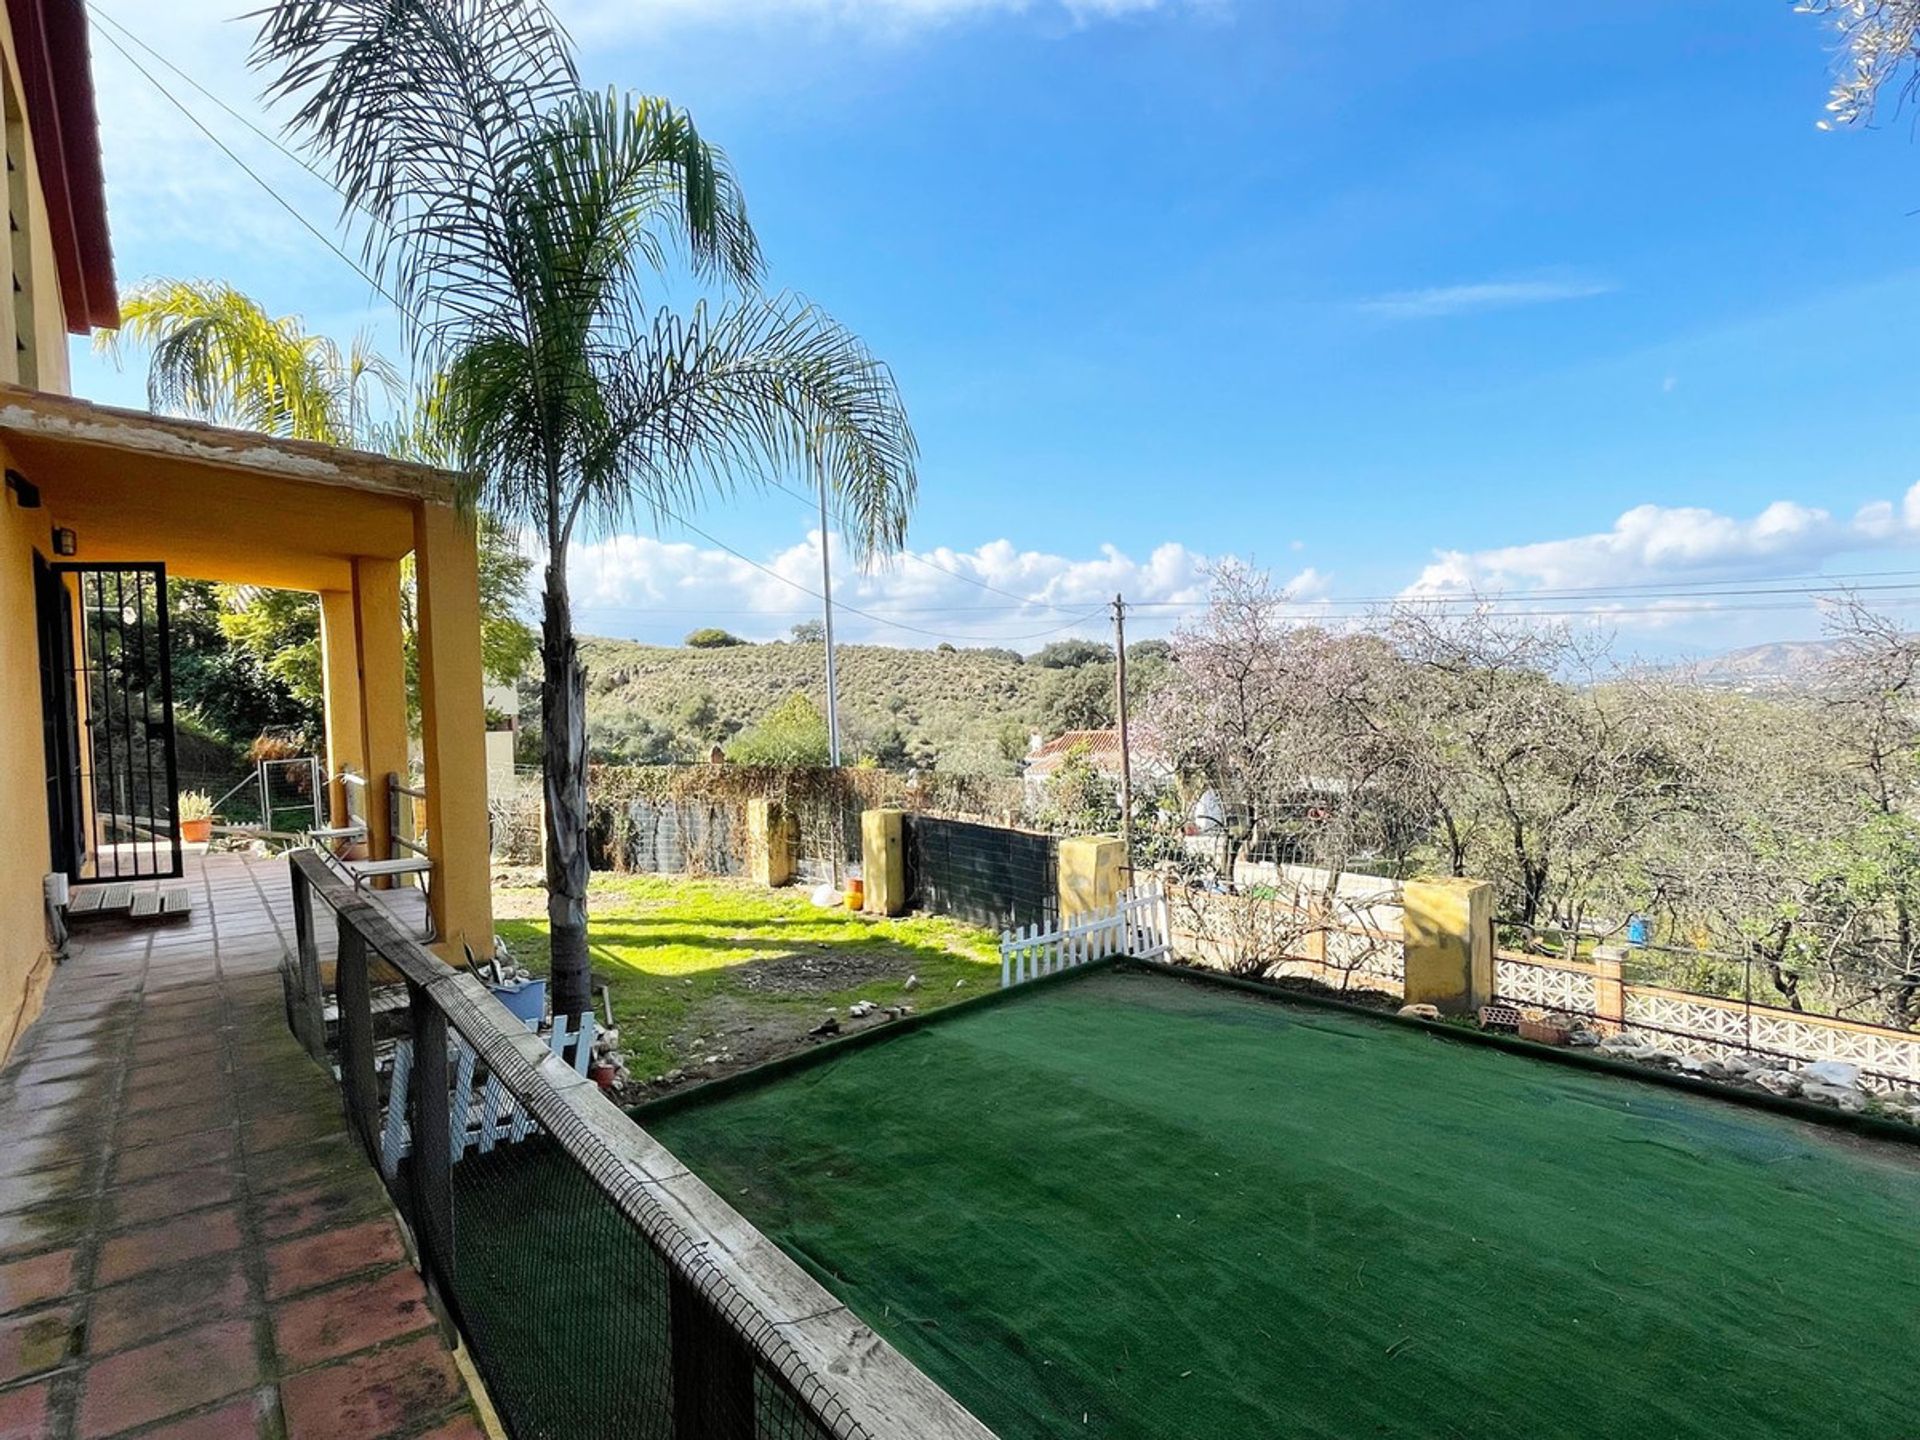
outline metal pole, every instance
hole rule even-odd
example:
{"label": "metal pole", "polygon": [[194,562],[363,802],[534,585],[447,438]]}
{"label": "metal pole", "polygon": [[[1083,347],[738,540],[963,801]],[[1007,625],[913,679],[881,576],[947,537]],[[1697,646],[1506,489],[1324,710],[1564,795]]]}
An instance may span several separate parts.
{"label": "metal pole", "polygon": [[1123,864],[1127,870],[1128,884],[1132,884],[1132,797],[1124,619],[1126,608],[1123,595],[1117,593],[1113,602],[1116,658],[1116,702],[1121,780],[1121,828],[1123,844]]}
{"label": "metal pole", "polygon": [[826,683],[830,762],[837,769],[841,763],[840,743],[837,716],[837,693],[831,586],[826,474],[824,461],[820,454],[817,436],[814,457],[818,484],[821,558],[822,562]]}

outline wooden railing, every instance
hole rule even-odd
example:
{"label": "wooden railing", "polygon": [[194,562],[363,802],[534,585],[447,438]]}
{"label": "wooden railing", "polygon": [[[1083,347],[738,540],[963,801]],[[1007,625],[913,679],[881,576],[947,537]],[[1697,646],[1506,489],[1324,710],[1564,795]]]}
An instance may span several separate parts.
{"label": "wooden railing", "polygon": [[[555,1407],[612,1406],[647,1433],[743,1440],[768,1432],[849,1437],[914,1436],[934,1440],[991,1440],[983,1426],[762,1235],[499,1002],[475,976],[448,967],[307,850],[289,856],[296,937],[286,976],[289,1019],[297,1035],[338,1076],[350,1130],[376,1165],[392,1107],[404,1107],[409,1153],[384,1178],[413,1236],[426,1277],[463,1329],[510,1433],[550,1433]],[[542,1243],[560,1259],[535,1292],[506,1295],[486,1278],[518,1247],[568,1223],[583,1229]],[[658,1337],[650,1346],[574,1346],[562,1370],[527,1363],[528,1326],[553,1335]],[[316,925],[330,919],[337,942],[331,971],[322,961]],[[395,1029],[402,1030],[411,1058],[403,1083],[394,1084]],[[458,1144],[477,1113],[490,1123],[480,1144]],[[527,1194],[568,1196],[565,1204],[527,1210]],[[606,1271],[627,1253],[646,1258],[626,1274]]]}

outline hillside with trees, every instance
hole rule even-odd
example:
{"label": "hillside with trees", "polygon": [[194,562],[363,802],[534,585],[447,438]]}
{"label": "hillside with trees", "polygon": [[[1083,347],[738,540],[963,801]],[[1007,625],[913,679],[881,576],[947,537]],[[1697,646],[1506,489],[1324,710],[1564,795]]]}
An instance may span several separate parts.
{"label": "hillside with trees", "polygon": [[[1071,640],[1026,656],[1005,648],[916,649],[844,644],[836,646],[843,750],[850,759],[984,775],[1012,775],[1033,731],[1104,727],[1114,720],[1114,670],[1110,645]],[[765,722],[779,710],[789,736],[804,718],[782,703],[802,695],[819,714],[825,711],[824,650],[811,628],[799,627],[796,640],[765,644],[714,644],[700,631],[701,643],[664,648],[615,639],[581,638],[581,658],[587,668],[589,749],[595,761],[649,763],[706,758],[713,746],[732,747],[746,736],[759,745]],[[1137,704],[1165,678],[1166,642],[1147,641],[1129,647],[1129,683]]]}

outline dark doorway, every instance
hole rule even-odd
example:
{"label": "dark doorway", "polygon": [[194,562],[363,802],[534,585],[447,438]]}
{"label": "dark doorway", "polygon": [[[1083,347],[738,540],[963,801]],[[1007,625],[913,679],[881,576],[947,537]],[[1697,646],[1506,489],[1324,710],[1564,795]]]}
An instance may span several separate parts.
{"label": "dark doorway", "polygon": [[174,878],[183,872],[177,823],[177,786],[165,568],[160,564],[37,566],[50,815],[55,861],[75,883]]}

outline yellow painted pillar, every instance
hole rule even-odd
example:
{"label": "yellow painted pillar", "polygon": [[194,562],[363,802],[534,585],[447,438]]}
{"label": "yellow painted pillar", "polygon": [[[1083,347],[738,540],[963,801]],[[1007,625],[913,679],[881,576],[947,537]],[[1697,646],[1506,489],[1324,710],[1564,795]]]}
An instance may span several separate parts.
{"label": "yellow painted pillar", "polygon": [[370,855],[377,859],[393,858],[387,776],[408,772],[408,723],[399,562],[371,557],[356,557],[353,567],[353,603],[360,676],[362,753],[368,772],[367,806]]}
{"label": "yellow painted pillar", "polygon": [[1602,947],[1595,952],[1595,1012],[1598,1019],[1613,1026],[1620,1026],[1624,1020],[1624,955],[1614,947]]}
{"label": "yellow painted pillar", "polygon": [[325,591],[320,593],[325,727],[331,825],[338,827],[348,824],[347,805],[339,775],[347,769],[364,777],[367,769],[362,724],[362,703],[354,596],[350,591]]}
{"label": "yellow painted pillar", "polygon": [[867,810],[861,816],[864,905],[866,912],[895,917],[906,912],[908,905],[904,827],[904,812],[899,810]]}
{"label": "yellow painted pillar", "polygon": [[797,822],[776,802],[759,798],[747,801],[746,812],[749,876],[755,883],[772,888],[790,884],[794,876],[797,845]]}
{"label": "yellow painted pillar", "polygon": [[421,504],[415,512],[416,617],[421,699],[421,735],[425,774],[426,846],[435,864],[429,898],[441,956],[453,964],[462,963],[464,945],[483,958],[492,954],[494,943],[490,890],[491,880],[484,689],[476,532],[471,520],[444,506]]}
{"label": "yellow painted pillar", "polygon": [[1493,997],[1493,887],[1488,882],[1452,877],[1409,880],[1403,887],[1403,936],[1406,1004],[1432,1004],[1444,1013],[1471,1014]]}
{"label": "yellow painted pillar", "polygon": [[1058,843],[1057,878],[1059,917],[1063,922],[1085,913],[1112,908],[1124,886],[1126,863],[1124,842],[1119,836],[1098,835],[1065,838]]}

